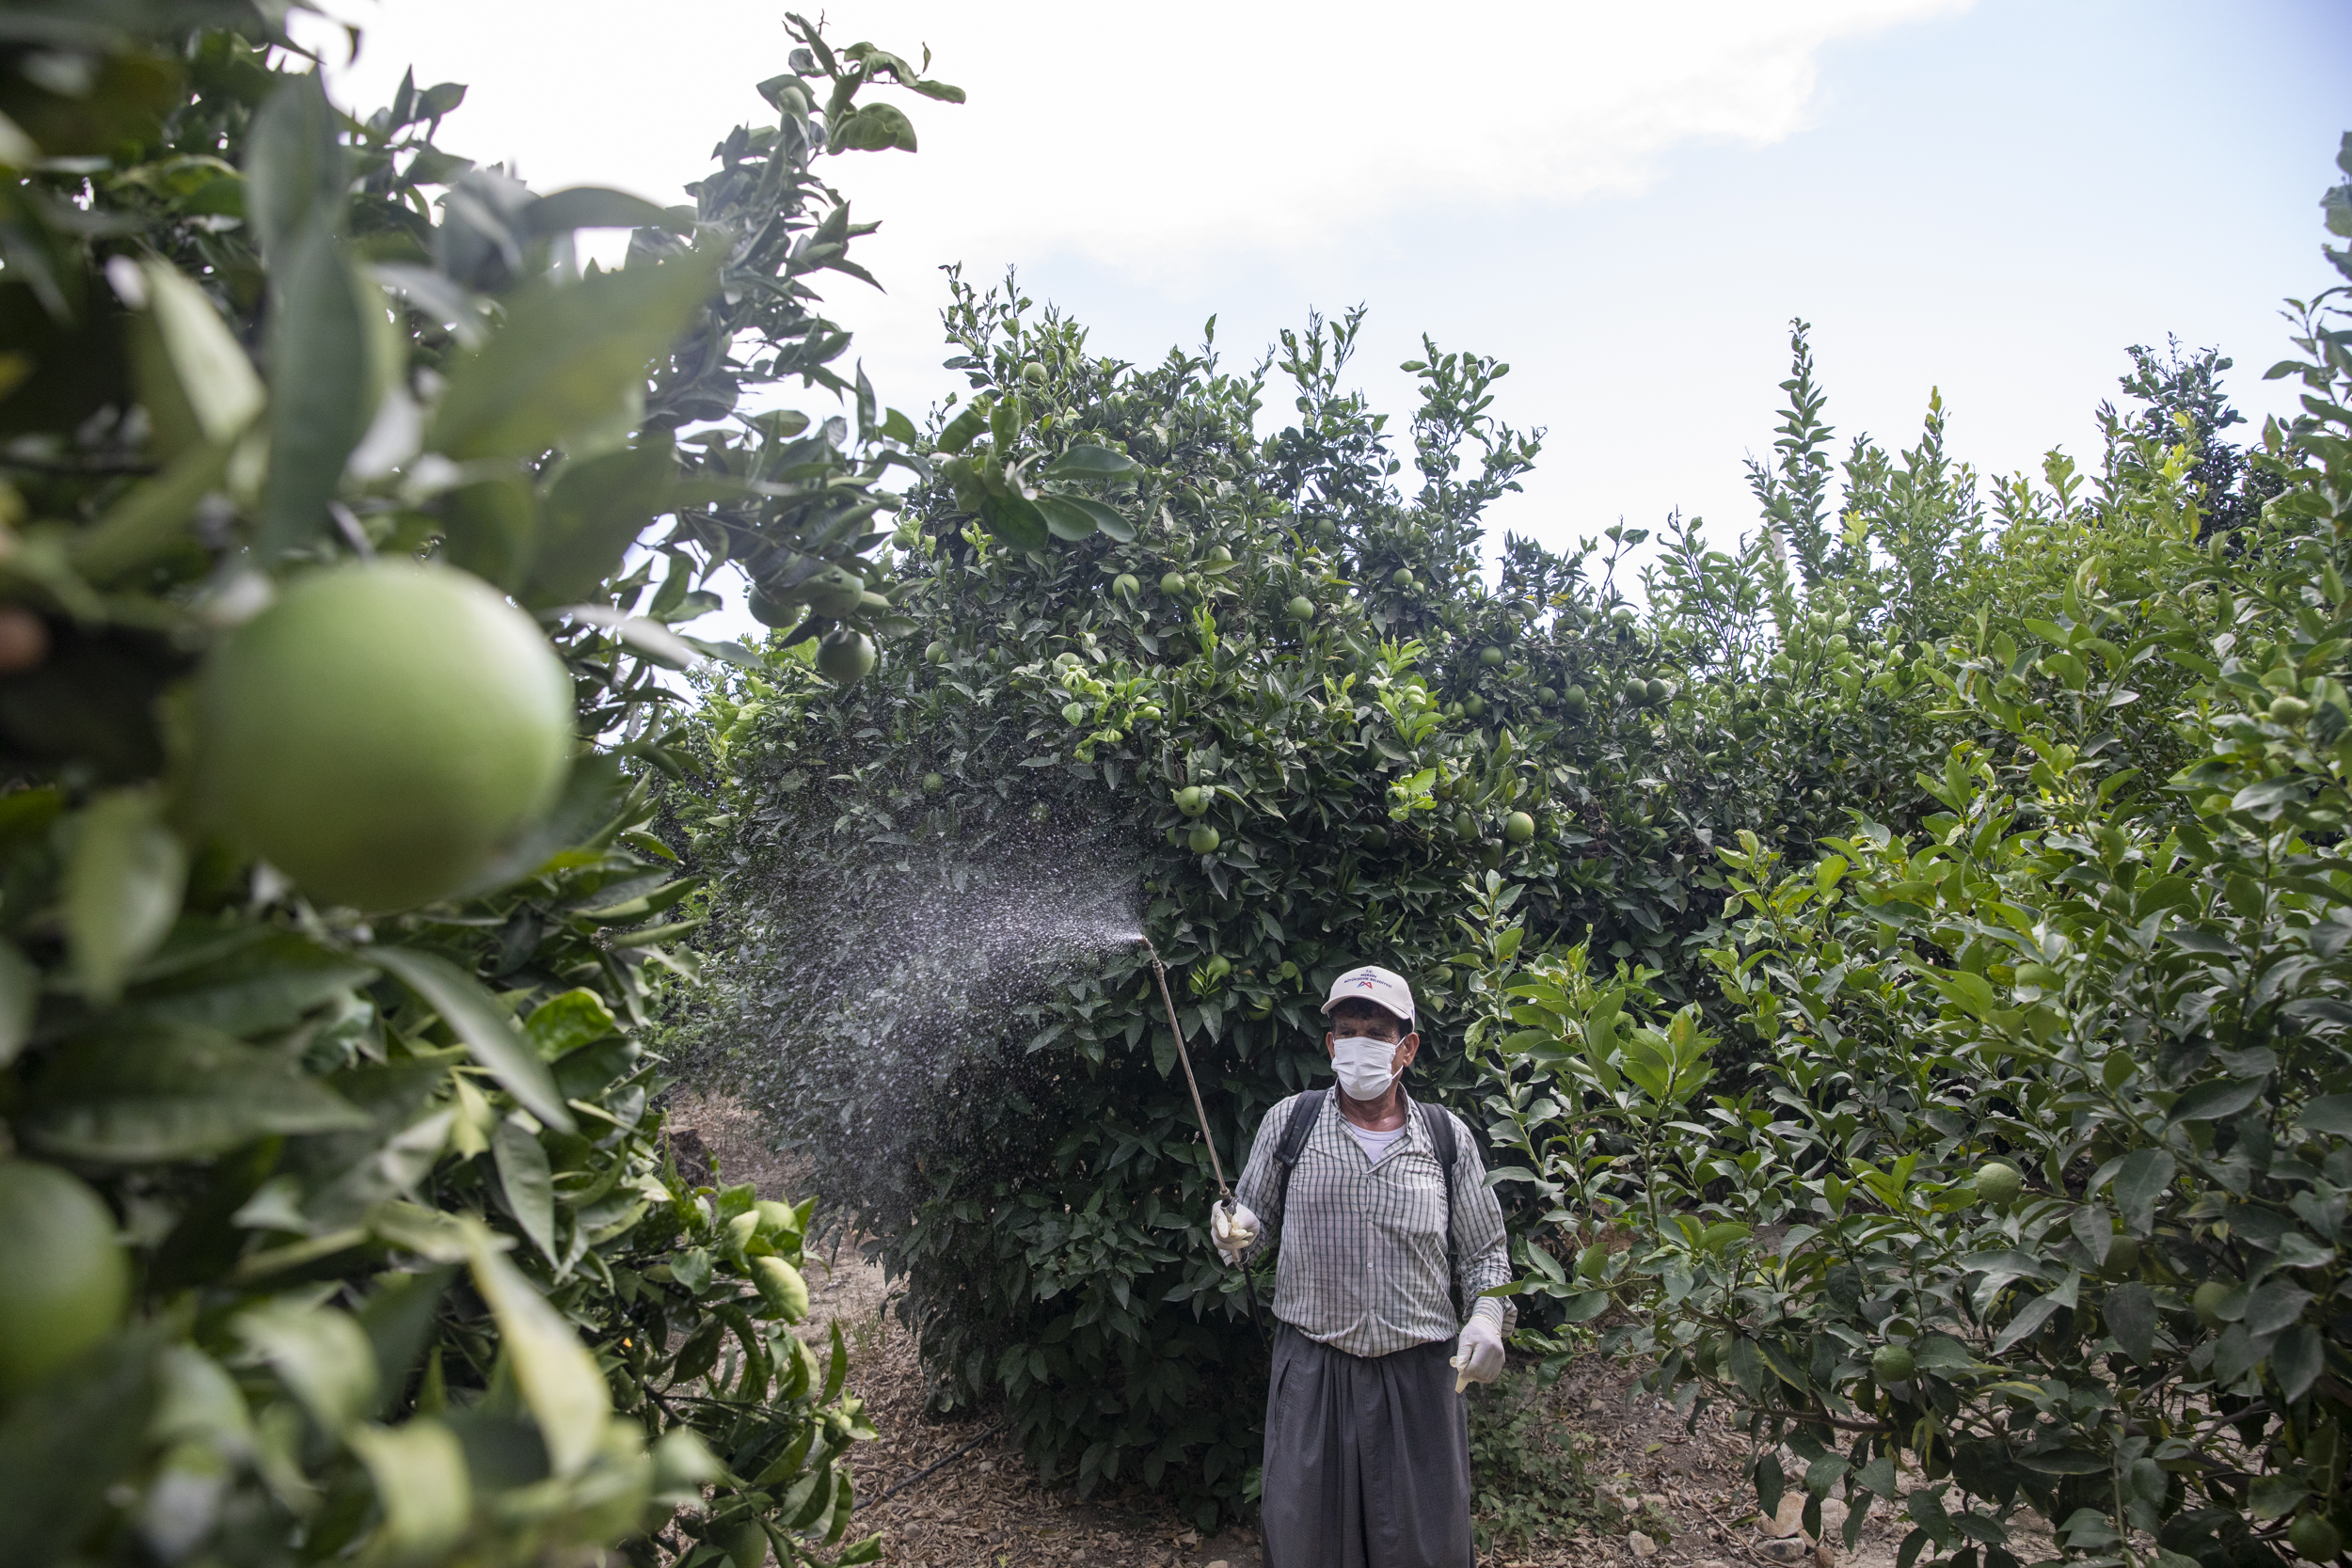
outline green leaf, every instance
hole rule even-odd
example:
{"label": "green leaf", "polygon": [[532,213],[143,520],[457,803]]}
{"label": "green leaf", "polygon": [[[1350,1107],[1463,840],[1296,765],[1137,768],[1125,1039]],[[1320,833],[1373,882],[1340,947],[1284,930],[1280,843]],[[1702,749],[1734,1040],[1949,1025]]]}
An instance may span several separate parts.
{"label": "green leaf", "polygon": [[541,503],[517,598],[529,609],[548,608],[591,599],[655,518],[676,504],[671,494],[677,471],[675,452],[666,433],[647,432],[637,446],[606,453],[565,467]]}
{"label": "green leaf", "polygon": [[944,428],[936,444],[939,451],[952,455],[963,452],[971,442],[989,428],[989,404],[983,400],[976,400]]}
{"label": "green leaf", "polygon": [[169,264],[151,259],[137,268],[145,298],[145,329],[133,335],[133,356],[140,398],[156,424],[159,448],[170,458],[197,443],[231,443],[250,426],[266,403],[263,387],[246,353],[201,288]]}
{"label": "green leaf", "polygon": [[591,1042],[620,1033],[620,1024],[599,995],[586,989],[577,988],[555,996],[534,1009],[526,1022],[525,1031],[538,1055],[549,1062]]}
{"label": "green leaf", "polygon": [[273,272],[267,354],[271,379],[269,467],[257,544],[265,561],[307,545],[327,529],[327,507],[337,493],[348,457],[367,432],[379,391],[373,340],[382,330],[365,319],[368,309],[382,318],[385,308],[380,293],[358,279],[340,247],[321,223],[312,223],[287,246],[283,263]]}
{"label": "green leaf", "polygon": [[2136,1236],[2148,1236],[2152,1226],[2154,1205],[2172,1181],[2177,1167],[2171,1154],[2158,1148],[2140,1148],[2124,1155],[2111,1181],[2117,1206],[2127,1228]]}
{"label": "green leaf", "polygon": [[130,991],[116,1017],[124,1021],[148,1019],[202,1026],[241,1037],[290,1027],[308,1013],[374,977],[374,968],[291,930],[256,926],[232,933],[228,941],[171,942],[130,975]]}
{"label": "green leaf", "polygon": [[246,137],[246,220],[272,270],[282,264],[284,251],[307,228],[333,233],[340,227],[349,184],[347,156],[339,137],[336,113],[326,99],[316,72],[288,76],[255,115]]}
{"label": "green leaf", "polygon": [[1057,538],[1073,542],[1092,536],[1097,531],[1097,520],[1087,511],[1066,498],[1040,493],[1032,503],[1043,518],[1048,531]]}
{"label": "green leaf", "polygon": [[554,1473],[561,1478],[577,1474],[597,1451],[610,1413],[610,1391],[596,1363],[563,1317],[505,1258],[494,1249],[486,1234],[476,1240],[470,1265],[477,1289],[496,1318],[516,1381],[532,1414]]}
{"label": "green leaf", "polygon": [[714,293],[722,258],[716,251],[691,253],[593,277],[567,287],[536,286],[516,299],[506,325],[475,350],[455,356],[428,436],[428,447],[462,460],[501,455],[531,457],[641,407],[649,361],[668,349]]}
{"label": "green leaf", "polygon": [[1032,502],[1017,496],[990,494],[983,505],[980,520],[993,536],[1010,547],[1022,550],[1040,550],[1047,546],[1051,533],[1046,518]]}
{"label": "green leaf", "polygon": [[2137,1364],[2152,1365],[2158,1317],[2153,1296],[2146,1285],[2134,1281],[2109,1291],[2103,1307],[2109,1332]]}
{"label": "green leaf", "polygon": [[40,1000],[40,973],[14,943],[0,940],[0,1069],[12,1063],[29,1039]]}
{"label": "green leaf", "polygon": [[27,1141],[55,1155],[98,1163],[137,1163],[207,1158],[269,1134],[311,1133],[366,1127],[369,1118],[281,1055],[253,1048],[211,1030],[152,1020],[135,1026],[73,1040],[53,1056],[34,1086],[23,1128]]}
{"label": "green leaf", "polygon": [[515,589],[534,553],[541,515],[537,496],[526,474],[503,473],[453,489],[440,499],[444,560],[501,588]]}
{"label": "green leaf", "polygon": [[672,221],[665,210],[639,197],[606,187],[579,185],[542,196],[523,210],[522,221],[531,233],[549,237],[582,228],[673,228]]}
{"label": "green leaf", "polygon": [[369,1543],[369,1554],[396,1563],[437,1561],[462,1539],[472,1517],[472,1494],[465,1449],[450,1428],[431,1416],[419,1416],[399,1428],[363,1426],[349,1433],[348,1441],[368,1470],[384,1520]]}
{"label": "green leaf", "polygon": [[324,1432],[338,1435],[362,1418],[373,1405],[376,1390],[376,1365],[370,1341],[358,1323],[346,1312],[289,1298],[262,1304],[239,1315],[234,1325],[238,1338],[280,1378]]}
{"label": "green leaf", "polygon": [[443,958],[410,949],[378,946],[363,950],[363,957],[392,974],[438,1013],[472,1055],[526,1109],[547,1125],[565,1132],[577,1131],[572,1115],[561,1099],[548,1066],[519,1035],[508,1015],[478,981]]}
{"label": "green leaf", "polygon": [[1082,444],[1070,448],[1041,472],[1039,477],[1050,480],[1108,480],[1142,472],[1142,465],[1114,450],[1097,445]]}
{"label": "green leaf", "polygon": [[550,1262],[558,1262],[554,1228],[554,1201],[552,1177],[547,1155],[535,1131],[512,1116],[501,1121],[492,1138],[492,1149],[502,1194],[518,1227]]}
{"label": "green leaf", "polygon": [[[1065,507],[1074,509],[1091,520],[1092,529],[1120,543],[1132,543],[1137,535],[1135,526],[1110,506],[1091,498],[1057,496],[1050,499]],[[1041,507],[1050,498],[1041,495],[1038,499]]]}
{"label": "green leaf", "polygon": [[829,142],[834,151],[900,150],[914,152],[917,149],[916,134],[909,118],[893,104],[875,103],[862,106],[834,126]]}
{"label": "green leaf", "polygon": [[160,944],[178,915],[186,875],[186,857],[178,840],[162,820],[160,800],[152,788],[137,787],[103,794],[72,820],[71,847],[64,875],[63,914],[69,946],[83,993],[102,1006],[118,1000],[130,969]]}
{"label": "green leaf", "polygon": [[2233,1116],[2249,1107],[2261,1098],[2265,1080],[2258,1079],[2217,1080],[2197,1085],[2181,1095],[2169,1111],[2169,1118],[2174,1123],[2220,1119]]}

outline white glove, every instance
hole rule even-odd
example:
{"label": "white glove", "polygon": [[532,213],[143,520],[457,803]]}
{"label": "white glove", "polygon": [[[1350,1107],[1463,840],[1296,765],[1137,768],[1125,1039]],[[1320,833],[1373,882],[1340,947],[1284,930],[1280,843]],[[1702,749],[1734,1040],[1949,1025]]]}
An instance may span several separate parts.
{"label": "white glove", "polygon": [[1210,1223],[1211,1237],[1219,1255],[1227,1264],[1233,1265],[1258,1241],[1262,1228],[1260,1220],[1249,1209],[1233,1199],[1219,1200],[1213,1208]]}
{"label": "white glove", "polygon": [[1499,1330],[1491,1317],[1475,1314],[1462,1329],[1457,1343],[1457,1354],[1449,1363],[1457,1370],[1456,1392],[1462,1392],[1471,1382],[1491,1383],[1501,1375],[1504,1363],[1504,1351]]}

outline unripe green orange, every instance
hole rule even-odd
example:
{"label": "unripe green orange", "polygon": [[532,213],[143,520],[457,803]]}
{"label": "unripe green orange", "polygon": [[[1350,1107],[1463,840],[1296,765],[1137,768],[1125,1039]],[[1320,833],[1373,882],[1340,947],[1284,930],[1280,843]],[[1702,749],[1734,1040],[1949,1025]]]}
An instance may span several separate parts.
{"label": "unripe green orange", "polygon": [[1997,1208],[2005,1208],[2015,1201],[2023,1190],[2023,1175],[2015,1165],[2000,1161],[1991,1161],[1979,1166],[1974,1179],[1979,1200]]}
{"label": "unripe green orange", "polygon": [[860,608],[866,593],[865,578],[839,566],[829,566],[802,586],[797,593],[805,598],[813,612],[823,617],[836,619],[852,613]]}
{"label": "unripe green orange", "polygon": [[1911,1349],[1900,1345],[1888,1344],[1880,1346],[1873,1354],[1870,1364],[1873,1376],[1882,1385],[1908,1381],[1915,1372],[1915,1360]]}
{"label": "unripe green orange", "polygon": [[2289,726],[2300,723],[2310,716],[2311,706],[2307,701],[2294,695],[2282,695],[2273,700],[2268,710],[2270,719],[2275,723]]}
{"label": "unripe green orange", "polygon": [[1504,650],[1498,646],[1488,646],[1481,650],[1479,657],[1481,664],[1489,667],[1501,666],[1505,660],[1506,656]]}
{"label": "unripe green orange", "polygon": [[766,1306],[790,1323],[799,1323],[806,1318],[809,1307],[809,1292],[804,1280],[797,1269],[781,1258],[763,1256],[751,1259],[749,1270]]}
{"label": "unripe green orange", "polygon": [[1400,567],[1391,576],[1391,581],[1394,587],[1401,590],[1412,588],[1415,580],[1413,575],[1408,568]]}
{"label": "unripe green orange", "polygon": [[214,818],[316,900],[373,910],[404,909],[455,891],[554,801],[574,748],[571,681],[534,623],[474,576],[445,566],[379,562],[323,569],[294,581],[272,607],[230,634],[209,657],[199,683],[199,746],[204,798]]}
{"label": "unripe green orange", "polygon": [[1532,841],[1535,832],[1535,822],[1530,814],[1523,812],[1513,812],[1506,817],[1504,825],[1504,837],[1511,844],[1523,845]]}
{"label": "unripe green orange", "polygon": [[2288,1538],[2290,1544],[2298,1556],[2315,1562],[2332,1561],[2343,1550],[2342,1533],[2331,1520],[2317,1513],[2305,1513],[2297,1516],[2290,1528]]}
{"label": "unripe green orange", "polygon": [[1023,365],[1021,372],[1022,380],[1026,384],[1033,387],[1044,385],[1047,379],[1047,370],[1041,363],[1033,361]]}
{"label": "unripe green orange", "polygon": [[1160,589],[1163,594],[1171,597],[1182,596],[1187,585],[1187,580],[1183,573],[1175,571],[1165,573],[1160,582]]}
{"label": "unripe green orange", "polygon": [[1115,578],[1112,585],[1114,593],[1123,600],[1133,601],[1140,593],[1140,582],[1132,573],[1120,573]]}
{"label": "unripe green orange", "polygon": [[117,1237],[114,1218],[98,1196],[75,1177],[54,1166],[24,1160],[0,1161],[0,1400],[13,1395],[104,1340],[120,1324],[129,1298],[129,1269]]}
{"label": "unripe green orange", "polygon": [[933,772],[925,774],[921,782],[922,790],[927,795],[937,795],[944,789],[946,782],[943,775]]}
{"label": "unripe green orange", "polygon": [[1203,824],[1193,828],[1187,837],[1187,846],[1193,853],[1205,855],[1216,851],[1221,843],[1221,835],[1216,827]]}
{"label": "unripe green orange", "polygon": [[1313,620],[1317,611],[1314,601],[1303,594],[1291,598],[1286,609],[1291,619],[1303,623]]}
{"label": "unripe green orange", "polygon": [[2106,1276],[2111,1278],[2126,1278],[2137,1275],[2139,1269],[2141,1247],[2137,1238],[2119,1234],[2112,1239],[2107,1256],[2101,1272]]}
{"label": "unripe green orange", "polygon": [[725,1533],[722,1547],[733,1568],[762,1568],[768,1558],[770,1544],[765,1532],[756,1521],[748,1521]]}
{"label": "unripe green orange", "polygon": [[827,680],[843,687],[854,684],[872,670],[876,661],[874,643],[864,634],[849,627],[836,627],[819,640],[817,654],[817,669]]}
{"label": "unripe green orange", "polygon": [[2192,1294],[2191,1303],[2192,1309],[2201,1323],[2209,1330],[2218,1329],[2225,1323],[2219,1309],[2231,1288],[2225,1281],[2209,1280],[2200,1284]]}

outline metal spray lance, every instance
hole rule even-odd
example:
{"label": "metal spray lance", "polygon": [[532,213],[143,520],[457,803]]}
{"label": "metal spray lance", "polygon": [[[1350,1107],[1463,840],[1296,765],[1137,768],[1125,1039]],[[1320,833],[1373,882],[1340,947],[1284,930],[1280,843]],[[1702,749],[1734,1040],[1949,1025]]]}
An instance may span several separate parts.
{"label": "metal spray lance", "polygon": [[[1219,1205],[1230,1212],[1233,1202],[1210,1128],[1166,976],[1166,966],[1148,937],[1138,933],[1137,940],[1147,950],[1191,1095],[1197,1117],[1217,1183]],[[1246,1264],[1242,1270],[1251,1321],[1263,1336],[1263,1330],[1259,1315],[1253,1277]]]}

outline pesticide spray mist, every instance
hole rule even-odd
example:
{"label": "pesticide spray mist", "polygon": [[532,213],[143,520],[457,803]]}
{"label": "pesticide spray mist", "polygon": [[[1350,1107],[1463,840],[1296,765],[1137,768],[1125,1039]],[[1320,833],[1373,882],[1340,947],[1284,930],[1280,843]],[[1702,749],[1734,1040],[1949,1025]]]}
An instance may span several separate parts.
{"label": "pesticide spray mist", "polygon": [[[1021,824],[963,846],[903,846],[900,854],[866,853],[852,878],[782,871],[766,883],[760,911],[742,926],[730,965],[732,1005],[708,1034],[723,1047],[723,1075],[739,1083],[767,1117],[777,1143],[808,1158],[810,1185],[828,1210],[894,1227],[922,1195],[922,1155],[944,1144],[984,1159],[991,1146],[1060,1126],[1057,1053],[1028,1051],[1041,1027],[1039,1001],[1057,987],[1124,989],[1144,967],[1136,858],[1125,831],[1105,825]],[[964,1112],[962,1086],[976,1071],[999,1075],[1035,1114],[1028,1126],[983,1125]]]}

